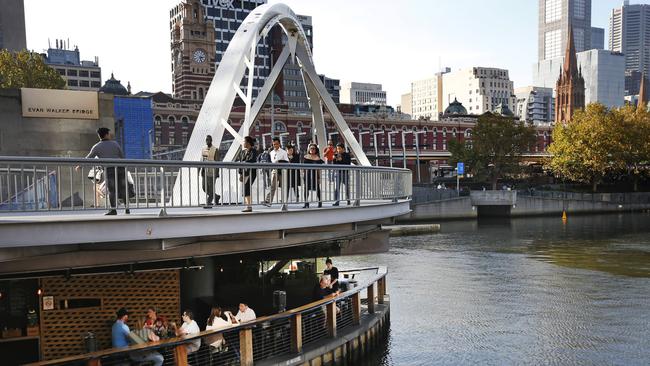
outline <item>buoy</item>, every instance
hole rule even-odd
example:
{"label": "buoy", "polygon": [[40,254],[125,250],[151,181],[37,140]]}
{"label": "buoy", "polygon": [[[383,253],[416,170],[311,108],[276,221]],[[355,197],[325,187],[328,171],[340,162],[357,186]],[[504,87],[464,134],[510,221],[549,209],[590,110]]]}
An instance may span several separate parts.
{"label": "buoy", "polygon": [[565,210],[563,210],[562,216],[562,220],[565,221],[567,221],[567,215]]}

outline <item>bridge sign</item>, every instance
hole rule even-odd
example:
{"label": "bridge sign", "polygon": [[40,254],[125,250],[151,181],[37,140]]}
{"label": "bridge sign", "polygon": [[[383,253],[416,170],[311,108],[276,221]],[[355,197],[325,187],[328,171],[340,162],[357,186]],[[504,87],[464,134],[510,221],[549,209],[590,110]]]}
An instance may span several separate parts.
{"label": "bridge sign", "polygon": [[460,175],[464,175],[464,163],[462,162],[458,162],[457,165],[457,173],[460,177]]}

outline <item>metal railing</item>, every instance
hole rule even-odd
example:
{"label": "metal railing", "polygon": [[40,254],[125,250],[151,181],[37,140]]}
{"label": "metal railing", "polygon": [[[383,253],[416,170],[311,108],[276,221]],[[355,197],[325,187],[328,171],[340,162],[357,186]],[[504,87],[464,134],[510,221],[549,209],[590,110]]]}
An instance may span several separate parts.
{"label": "metal railing", "polygon": [[562,200],[570,200],[614,203],[623,204],[646,204],[650,203],[650,193],[646,192],[609,193],[587,193],[575,192],[557,191],[535,190],[528,189],[530,190],[518,190],[517,194],[521,196],[537,197],[540,198]]}
{"label": "metal railing", "polygon": [[411,174],[409,170],[398,168],[312,164],[275,164],[138,160],[18,157],[0,157],[0,212],[59,211],[78,211],[109,208],[122,205],[126,209],[199,207],[207,204],[244,205],[279,204],[285,210],[289,204],[316,204],[328,202],[340,202],[358,206],[362,200],[395,200],[412,196]]}
{"label": "metal railing", "polygon": [[249,365],[265,360],[281,360],[297,356],[305,348],[317,342],[337,337],[345,329],[360,325],[363,319],[374,315],[377,304],[384,304],[386,293],[386,271],[375,268],[375,273],[370,275],[355,287],[334,297],[327,298],[284,312],[218,330],[204,331],[197,334],[173,338],[117,349],[110,349],[56,360],[44,361],[32,364],[32,366],[85,365],[100,366],[127,365],[132,361],[148,359],[164,359],[165,365],[214,365]]}

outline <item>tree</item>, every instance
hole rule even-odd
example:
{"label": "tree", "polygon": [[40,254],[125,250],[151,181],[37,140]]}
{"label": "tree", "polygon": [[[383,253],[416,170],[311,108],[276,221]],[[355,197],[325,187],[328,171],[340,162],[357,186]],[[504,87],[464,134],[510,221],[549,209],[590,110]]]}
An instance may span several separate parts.
{"label": "tree", "polygon": [[553,132],[553,141],[548,150],[552,154],[552,158],[546,163],[547,167],[557,175],[569,180],[586,183],[591,183],[593,191],[597,190],[598,185],[607,174],[618,172],[625,170],[622,141],[623,141],[621,123],[613,112],[608,111],[603,104],[593,103],[588,105],[584,111],[577,111],[570,122],[565,125],[556,125]]}
{"label": "tree", "polygon": [[473,132],[471,143],[450,141],[449,148],[452,155],[450,160],[452,164],[461,161],[465,162],[467,171],[473,175],[479,180],[488,180],[491,184],[493,189],[497,189],[498,179],[508,174],[518,173],[521,169],[520,163],[522,154],[528,151],[535,141],[535,132],[532,126],[514,119],[493,114],[488,112],[479,117]]}
{"label": "tree", "polygon": [[66,85],[66,81],[59,75],[57,71],[45,64],[41,55],[27,51],[22,51],[13,53],[3,49],[0,53],[0,88],[33,88],[56,89],[64,89]]}
{"label": "tree", "polygon": [[650,164],[650,112],[645,108],[639,108],[629,105],[611,111],[614,122],[618,127],[616,137],[619,142],[618,158],[622,160],[625,171],[620,173],[628,174],[632,179],[635,192],[638,190],[638,185],[640,178],[647,175]]}

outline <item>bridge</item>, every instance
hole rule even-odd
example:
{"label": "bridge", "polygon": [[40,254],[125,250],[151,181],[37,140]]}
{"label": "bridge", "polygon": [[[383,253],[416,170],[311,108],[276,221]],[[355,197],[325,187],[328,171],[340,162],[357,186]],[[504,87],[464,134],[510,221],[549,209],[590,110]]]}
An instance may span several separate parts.
{"label": "bridge", "polygon": [[[24,157],[0,157],[0,280],[12,280],[12,287],[0,287],[0,296],[17,286],[35,306],[39,325],[11,330],[15,333],[37,336],[15,338],[15,342],[39,340],[36,354],[15,353],[19,364],[33,361],[54,360],[43,364],[65,364],[79,361],[90,365],[113,364],[101,358],[114,355],[111,351],[70,360],[84,351],[80,334],[97,331],[99,348],[110,348],[110,330],[105,323],[115,320],[115,309],[126,305],[138,315],[154,304],[167,319],[178,319],[182,306],[191,306],[203,320],[216,302],[231,307],[239,299],[251,300],[256,309],[271,314],[272,278],[295,281],[294,293],[287,294],[287,302],[305,304],[302,288],[312,286],[317,270],[318,247],[324,245],[335,254],[367,253],[387,249],[389,233],[380,226],[410,212],[412,172],[403,168],[373,167],[316,72],[306,36],[294,12],[284,4],[262,5],[250,13],[232,39],[209,88],[182,161]],[[241,341],[235,359],[242,365],[277,363],[272,356],[282,356],[284,365],[296,361],[296,352],[303,351],[297,363],[349,348],[347,343],[361,345],[373,337],[389,310],[381,305],[386,291],[383,273],[358,289],[275,317],[265,318],[257,324],[233,329]],[[324,147],[328,138],[323,116],[326,109],[357,165],[301,164],[261,164],[237,161],[253,122],[263,108],[286,62],[299,64],[312,111],[311,142]],[[262,89],[254,96],[253,89],[257,44],[275,27],[280,27],[287,41]],[[210,134],[218,147],[227,132],[235,139],[222,161],[202,161],[203,140]],[[237,131],[227,121],[236,97],[246,105],[245,120]],[[153,346],[174,350],[175,364],[186,365],[188,357],[184,352],[187,338]],[[271,337],[266,325],[278,323],[283,345],[279,349],[251,343]],[[321,333],[304,340],[305,345],[314,341],[314,350],[302,349],[301,332],[311,332],[306,326],[318,328]],[[108,196],[121,198],[118,215],[104,215],[110,208]],[[302,267],[286,264],[301,255],[314,259]],[[237,289],[232,281],[251,275],[250,280]],[[368,292],[362,312],[360,291]],[[218,336],[224,332],[201,333],[201,337]],[[382,316],[374,316],[375,297]],[[322,345],[335,347],[323,352]]]}

